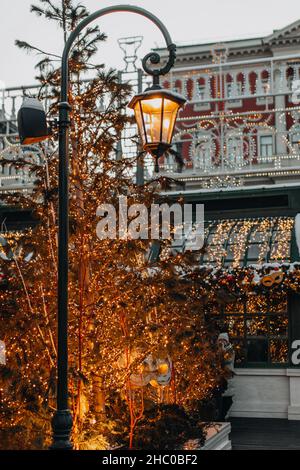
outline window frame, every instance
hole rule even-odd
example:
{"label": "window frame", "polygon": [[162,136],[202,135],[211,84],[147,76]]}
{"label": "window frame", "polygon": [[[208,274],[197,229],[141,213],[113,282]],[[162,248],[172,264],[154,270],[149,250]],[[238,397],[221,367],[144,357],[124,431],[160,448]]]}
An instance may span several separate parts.
{"label": "window frame", "polygon": [[[242,96],[243,96],[243,84],[242,82],[238,80],[234,82],[233,80],[231,81],[226,82],[226,97],[231,100],[233,100]],[[236,85],[237,94],[232,94],[232,89],[233,85]]]}
{"label": "window frame", "polygon": [[[273,156],[274,154],[274,135],[271,133],[264,133],[266,134],[261,134],[258,136],[259,140],[259,147],[258,145],[259,151],[259,156],[261,160],[267,159]],[[272,146],[272,150],[270,155],[263,155],[262,152],[262,139],[264,139],[265,138],[271,138],[271,144],[267,144],[267,147]]]}
{"label": "window frame", "polygon": [[[290,319],[289,296],[286,294],[286,310],[283,312],[271,312],[269,307],[270,305],[268,298],[267,303],[268,306],[265,312],[248,313],[247,308],[247,299],[245,299],[241,310],[239,312],[237,307],[237,312],[226,313],[226,306],[220,306],[219,315],[213,315],[213,319],[225,326],[225,328],[228,332],[233,347],[237,343],[242,343],[242,348],[245,353],[245,359],[243,363],[235,363],[235,368],[287,368],[291,366],[290,361],[291,356],[290,351]],[[247,353],[248,349],[247,343],[250,339],[260,341],[267,340],[267,361],[248,361]],[[270,345],[271,341],[276,339],[285,341],[287,345],[287,362],[272,362],[271,360]],[[247,322],[258,317],[266,319],[267,329],[267,334],[262,334],[250,335],[247,331],[248,326]],[[287,318],[286,334],[276,335],[270,333],[270,319],[278,317],[280,315]],[[242,320],[243,328],[243,334],[234,336],[232,334],[226,322],[230,319]]]}

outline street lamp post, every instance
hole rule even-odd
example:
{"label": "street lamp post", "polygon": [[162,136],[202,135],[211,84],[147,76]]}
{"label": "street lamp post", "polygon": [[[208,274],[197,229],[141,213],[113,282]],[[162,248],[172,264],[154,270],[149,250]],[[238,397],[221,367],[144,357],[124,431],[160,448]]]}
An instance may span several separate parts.
{"label": "street lamp post", "polygon": [[[147,54],[142,61],[144,71],[153,76],[153,86],[133,99],[129,106],[134,109],[143,144],[144,150],[150,152],[156,159],[156,170],[158,158],[170,147],[178,109],[186,100],[168,90],[163,90],[159,85],[159,76],[168,73],[174,64],[176,56],[176,49],[166,28],[158,18],[146,10],[139,7],[128,5],[118,5],[99,10],[85,18],[70,35],[65,45],[62,58],[61,71],[61,97],[59,105],[59,204],[58,273],[58,324],[57,377],[57,409],[52,420],[53,438],[51,449],[72,449],[72,444],[70,438],[72,427],[72,416],[68,406],[68,275],[69,261],[68,254],[69,232],[69,171],[68,150],[69,144],[68,133],[70,125],[69,114],[71,108],[68,102],[69,77],[68,64],[69,54],[73,44],[85,27],[95,20],[105,15],[116,12],[131,12],[146,17],[156,25],[163,34],[169,53],[169,57],[165,66],[158,69],[152,66],[160,63],[160,55],[154,52]],[[22,144],[47,139],[45,121],[45,115],[41,117],[39,103],[33,103],[29,101],[20,108],[18,119],[20,139]],[[149,60],[152,67],[147,66]]]}

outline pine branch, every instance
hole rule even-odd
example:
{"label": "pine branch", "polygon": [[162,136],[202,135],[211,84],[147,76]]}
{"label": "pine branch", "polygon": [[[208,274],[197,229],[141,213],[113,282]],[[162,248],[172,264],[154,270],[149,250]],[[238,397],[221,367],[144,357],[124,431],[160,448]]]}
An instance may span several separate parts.
{"label": "pine branch", "polygon": [[49,19],[58,20],[56,19],[61,19],[61,10],[57,7],[49,0],[38,0],[42,3],[48,6],[48,8],[43,9],[40,7],[35,5],[31,5],[31,7],[30,11],[37,14],[39,16],[44,16]]}
{"label": "pine branch", "polygon": [[41,72],[44,71],[45,71],[46,67],[53,62],[48,56],[47,58],[43,59],[35,65],[35,68],[40,70]]}
{"label": "pine branch", "polygon": [[35,13],[39,16],[42,16],[44,13],[44,9],[43,11],[40,7],[33,5],[31,5],[30,10],[31,12]]}
{"label": "pine branch", "polygon": [[55,54],[49,53],[48,53],[36,47],[31,45],[28,43],[24,41],[19,40],[15,40],[15,45],[20,48],[25,50],[28,53],[35,51],[36,52],[39,54],[47,55],[53,57],[59,58],[61,57]]}

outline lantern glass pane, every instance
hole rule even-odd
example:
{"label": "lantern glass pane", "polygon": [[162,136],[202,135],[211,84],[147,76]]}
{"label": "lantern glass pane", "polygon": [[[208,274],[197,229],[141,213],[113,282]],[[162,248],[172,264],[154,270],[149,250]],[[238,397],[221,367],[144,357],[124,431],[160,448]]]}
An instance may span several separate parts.
{"label": "lantern glass pane", "polygon": [[171,144],[172,137],[176,119],[178,111],[180,105],[176,102],[169,99],[165,99],[164,102],[163,128],[162,131],[162,141]]}
{"label": "lantern glass pane", "polygon": [[147,143],[153,143],[161,141],[161,129],[162,111],[162,107],[163,99],[158,97],[159,98],[146,99],[141,101],[141,105],[142,109],[146,132],[146,137]]}
{"label": "lantern glass pane", "polygon": [[142,141],[143,145],[144,144],[146,143],[145,128],[144,130],[143,117],[140,108],[140,103],[139,101],[135,104],[134,108],[135,116],[139,131]]}

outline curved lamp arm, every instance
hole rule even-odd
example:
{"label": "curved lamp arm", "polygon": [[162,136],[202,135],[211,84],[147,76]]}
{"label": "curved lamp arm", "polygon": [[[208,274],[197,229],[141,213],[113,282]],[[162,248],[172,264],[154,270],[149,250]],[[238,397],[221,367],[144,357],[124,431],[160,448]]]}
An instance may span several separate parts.
{"label": "curved lamp arm", "polygon": [[144,9],[136,6],[128,5],[116,5],[99,10],[90,15],[80,22],[76,28],[73,31],[66,42],[62,57],[61,88],[61,102],[67,102],[68,94],[68,60],[70,51],[73,44],[83,29],[96,19],[111,13],[118,12],[131,12],[146,17],[151,21],[159,28],[163,35],[169,52],[169,58],[167,63],[162,69],[153,69],[147,66],[147,62],[149,59],[152,64],[158,64],[161,58],[159,54],[152,52],[146,55],[142,62],[145,72],[153,76],[157,83],[159,76],[168,73],[175,63],[176,55],[176,45],[172,43],[170,35],[168,31],[162,22],[156,16]]}

